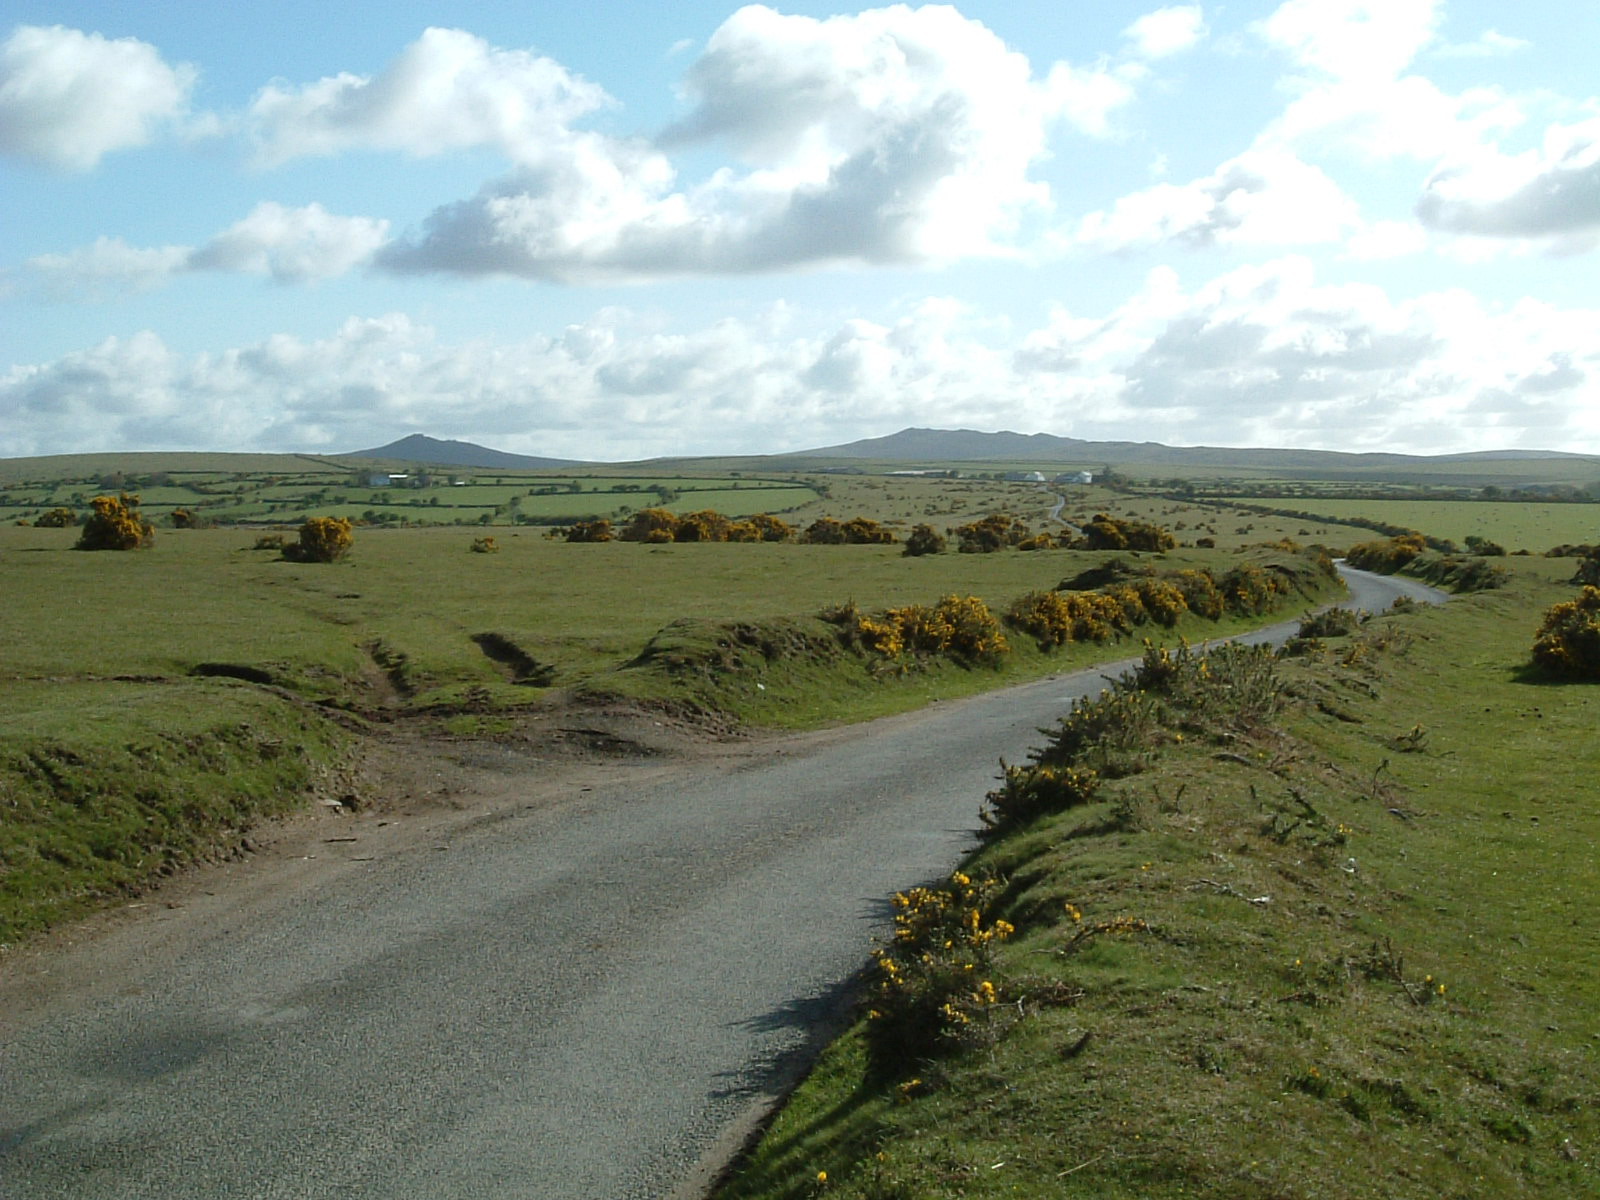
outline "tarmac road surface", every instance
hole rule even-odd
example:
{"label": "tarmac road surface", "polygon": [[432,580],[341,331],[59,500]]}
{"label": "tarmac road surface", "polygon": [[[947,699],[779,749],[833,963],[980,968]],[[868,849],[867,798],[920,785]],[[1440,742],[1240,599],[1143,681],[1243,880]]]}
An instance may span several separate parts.
{"label": "tarmac road surface", "polygon": [[[864,725],[788,740],[718,767],[650,768],[549,805],[513,806],[451,831],[448,841],[377,854],[308,889],[289,879],[268,892],[165,912],[59,953],[57,973],[34,971],[30,1003],[10,1003],[13,980],[0,979],[0,1195],[9,1200],[119,1200],[510,1197],[603,1200],[694,1195],[813,1049],[887,921],[892,892],[948,873],[972,844],[978,808],[1002,757],[1019,762],[1075,697],[1098,692],[1116,664]],[[1350,572],[1354,605],[1381,610],[1398,591],[1439,598],[1414,583]]]}

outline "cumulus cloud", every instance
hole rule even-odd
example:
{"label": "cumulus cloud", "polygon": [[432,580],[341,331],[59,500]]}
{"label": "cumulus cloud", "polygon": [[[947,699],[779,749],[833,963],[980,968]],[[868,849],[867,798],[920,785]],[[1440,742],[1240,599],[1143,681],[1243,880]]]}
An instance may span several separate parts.
{"label": "cumulus cloud", "polygon": [[388,239],[387,220],[333,215],[315,203],[297,209],[265,201],[249,214],[193,253],[186,264],[189,270],[211,270],[268,274],[280,282],[302,282],[341,275],[369,260]]}
{"label": "cumulus cloud", "polygon": [[23,269],[45,297],[58,300],[79,297],[95,299],[153,288],[184,272],[211,271],[269,275],[280,283],[302,283],[341,275],[369,261],[388,238],[388,222],[380,219],[338,216],[314,203],[297,209],[263,201],[247,216],[199,247],[175,246],[144,248],[129,246],[123,239],[103,237],[87,247],[62,254],[39,255],[27,261]]}
{"label": "cumulus cloud", "polygon": [[1484,152],[1470,163],[1441,169],[1430,179],[1417,206],[1417,216],[1426,226],[1446,232],[1492,238],[1546,239],[1555,249],[1588,249],[1600,243],[1600,118],[1573,125],[1550,127],[1541,148],[1518,156]]}
{"label": "cumulus cloud", "polygon": [[[758,5],[739,9],[716,31],[686,76],[687,115],[650,144],[568,129],[523,152],[518,169],[466,200],[436,210],[418,235],[386,251],[382,262],[393,269],[495,272],[561,280],[636,279],[661,275],[753,271],[836,263],[923,262],[1002,253],[1023,221],[1048,209],[1049,191],[1028,172],[1044,154],[1050,129],[1064,123],[1091,135],[1105,132],[1109,115],[1131,98],[1137,74],[1056,63],[1042,77],[986,27],[947,7],[894,7],[823,19],[785,15]],[[739,162],[696,184],[681,185],[668,154],[709,144],[725,146]]]}
{"label": "cumulus cloud", "polygon": [[0,46],[0,152],[69,170],[86,170],[95,166],[106,153],[150,142],[161,125],[181,117],[196,77],[193,67],[167,65],[153,46],[131,38],[113,39],[60,26],[18,26]]}
{"label": "cumulus cloud", "polygon": [[808,326],[793,309],[676,332],[618,310],[517,342],[449,344],[404,315],[350,320],[321,340],[278,335],[249,346],[205,354],[178,354],[152,333],[108,340],[87,350],[0,374],[0,455],[27,455],[97,447],[344,450],[414,431],[565,457],[630,459],[695,452],[770,452],[881,434],[910,424],[1039,430],[1090,438],[1145,439],[1153,428],[1174,444],[1313,446],[1428,451],[1600,444],[1600,414],[1581,400],[1600,375],[1600,312],[1526,301],[1498,310],[1459,290],[1398,298],[1375,286],[1322,283],[1307,260],[1291,257],[1235,270],[1186,290],[1166,267],[1120,304],[1098,313],[1055,312],[1042,327],[1017,333],[956,301],[935,296],[887,317]]}
{"label": "cumulus cloud", "polygon": [[1289,0],[1254,29],[1269,45],[1287,55],[1295,68],[1279,85],[1292,97],[1282,113],[1257,137],[1258,146],[1296,148],[1323,146],[1350,148],[1377,162],[1404,157],[1432,162],[1472,152],[1526,122],[1523,104],[1496,88],[1473,88],[1454,95],[1410,69],[1418,55],[1435,43],[1441,15],[1441,0]]}
{"label": "cumulus cloud", "polygon": [[1144,59],[1163,58],[1191,48],[1205,36],[1206,29],[1202,8],[1198,5],[1164,7],[1138,18],[1124,30],[1124,35],[1131,44],[1135,54]]}
{"label": "cumulus cloud", "polygon": [[605,92],[548,58],[527,51],[498,49],[478,37],[455,29],[429,28],[376,77],[344,73],[297,87],[278,83],[262,89],[250,106],[249,121],[261,163],[271,165],[304,156],[320,156],[361,149],[383,149],[425,156],[473,146],[493,146],[518,162],[539,158],[551,137],[562,138],[571,122],[611,103]]}
{"label": "cumulus cloud", "polygon": [[1078,245],[1114,251],[1171,242],[1190,246],[1267,244],[1288,245],[1336,241],[1361,224],[1357,205],[1324,172],[1285,152],[1250,151],[1222,164],[1210,175],[1183,185],[1164,183],[1120,198],[1111,208],[1082,217],[1067,240]]}

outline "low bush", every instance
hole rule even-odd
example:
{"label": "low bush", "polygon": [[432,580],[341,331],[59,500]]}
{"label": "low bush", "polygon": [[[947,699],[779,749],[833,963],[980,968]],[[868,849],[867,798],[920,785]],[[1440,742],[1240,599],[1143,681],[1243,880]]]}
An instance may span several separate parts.
{"label": "low bush", "polygon": [[154,526],[139,512],[139,496],[123,493],[115,497],[104,495],[95,497],[91,502],[92,513],[85,522],[76,547],[83,550],[129,550],[149,547],[154,541]]}
{"label": "low bush", "polygon": [[1359,543],[1349,548],[1345,556],[1350,565],[1358,569],[1387,574],[1396,573],[1427,550],[1427,541],[1421,533],[1409,532],[1383,540]]}
{"label": "low bush", "polygon": [[1055,766],[1040,764],[1013,766],[1002,762],[1002,786],[988,792],[979,815],[987,833],[999,834],[1027,824],[1039,817],[1093,802],[1099,788],[1099,773],[1092,769],[1074,766]]}
{"label": "low bush", "polygon": [[312,517],[302,524],[298,532],[298,542],[284,546],[283,557],[291,561],[309,563],[332,563],[346,557],[354,542],[351,522],[346,518]]}
{"label": "low bush", "polygon": [[1588,681],[1600,681],[1600,588],[1586,584],[1577,598],[1553,606],[1547,610],[1537,631],[1532,651],[1534,663],[1551,674],[1563,678]]}
{"label": "low bush", "polygon": [[943,886],[914,888],[894,895],[893,939],[874,952],[866,1038],[872,1064],[881,1074],[900,1075],[930,1055],[976,1039],[1002,995],[991,977],[992,948],[1015,931],[1007,921],[988,918],[987,910],[999,885],[994,880],[978,881],[959,871]]}
{"label": "low bush", "polygon": [[920,556],[943,553],[947,545],[947,539],[928,524],[919,524],[914,526],[905,543],[903,554],[907,556]]}

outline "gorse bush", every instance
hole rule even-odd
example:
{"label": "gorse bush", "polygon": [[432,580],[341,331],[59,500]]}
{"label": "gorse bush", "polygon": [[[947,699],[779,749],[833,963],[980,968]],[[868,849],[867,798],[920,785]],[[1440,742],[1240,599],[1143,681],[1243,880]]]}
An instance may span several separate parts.
{"label": "gorse bush", "polygon": [[1020,519],[1004,513],[994,513],[971,523],[957,527],[953,532],[958,539],[958,550],[963,553],[989,553],[1022,543],[1030,537],[1030,530],[1026,523]]}
{"label": "gorse bush", "polygon": [[615,537],[611,522],[607,519],[579,522],[565,530],[564,539],[569,543],[588,544],[608,543]]}
{"label": "gorse bush", "polygon": [[354,542],[351,522],[345,518],[313,517],[302,524],[298,532],[298,541],[284,547],[283,556],[292,561],[310,563],[333,563],[346,556]]}
{"label": "gorse bush", "polygon": [[1553,606],[1547,610],[1537,631],[1532,651],[1534,663],[1557,677],[1589,681],[1600,681],[1600,588],[1586,584],[1577,598]]}
{"label": "gorse bush", "polygon": [[1100,779],[1098,772],[1091,768],[1037,764],[1029,766],[1012,766],[1002,762],[1002,785],[986,794],[984,806],[979,815],[987,833],[998,834],[1029,823],[1040,816],[1059,812],[1092,802],[1097,795]]}
{"label": "gorse bush", "polygon": [[919,524],[914,526],[905,543],[903,554],[907,556],[920,556],[943,553],[947,545],[947,539],[928,524]]}
{"label": "gorse bush", "polygon": [[893,940],[874,952],[866,1037],[874,1068],[886,1074],[900,1074],[928,1055],[973,1040],[1002,995],[991,977],[992,948],[1015,932],[1007,921],[989,919],[986,911],[998,887],[994,880],[977,881],[958,871],[945,886],[915,888],[894,895]]}
{"label": "gorse bush", "polygon": [[982,600],[972,596],[947,595],[934,606],[912,605],[888,610],[878,615],[863,615],[853,603],[824,613],[822,618],[840,626],[846,639],[886,659],[944,656],[965,664],[998,665],[1011,650],[998,621]]}
{"label": "gorse bush", "polygon": [[1152,523],[1129,519],[1120,519],[1100,512],[1082,527],[1082,536],[1072,543],[1073,548],[1089,550],[1126,550],[1160,552],[1173,549],[1176,544],[1175,538],[1165,529]]}
{"label": "gorse bush", "polygon": [[1349,564],[1359,569],[1387,574],[1396,573],[1428,549],[1426,540],[1421,533],[1409,532],[1383,540],[1360,543],[1349,548],[1345,556]]}
{"label": "gorse bush", "polygon": [[32,523],[38,528],[60,528],[73,527],[78,524],[78,516],[71,508],[59,507],[40,514]]}
{"label": "gorse bush", "polygon": [[83,550],[129,550],[148,547],[153,543],[155,532],[151,523],[139,512],[139,496],[123,493],[116,497],[105,495],[94,497],[91,502],[92,513],[85,522],[76,547]]}
{"label": "gorse bush", "polygon": [[1306,639],[1349,636],[1355,633],[1361,624],[1362,615],[1355,610],[1340,608],[1330,608],[1319,613],[1308,615],[1301,620],[1296,637]]}

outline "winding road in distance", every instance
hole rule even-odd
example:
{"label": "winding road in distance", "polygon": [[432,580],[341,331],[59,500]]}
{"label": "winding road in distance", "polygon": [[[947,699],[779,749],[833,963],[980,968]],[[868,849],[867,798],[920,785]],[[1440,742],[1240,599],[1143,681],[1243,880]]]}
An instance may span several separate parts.
{"label": "winding road in distance", "polygon": [[[26,995],[15,978],[0,978],[0,1195],[9,1200],[121,1200],[500,1197],[599,1200],[692,1196],[808,1053],[887,920],[891,893],[948,872],[973,842],[977,810],[1002,757],[1019,761],[1074,698],[1098,691],[1119,663],[841,730],[772,741],[719,766],[654,767],[542,805],[509,805],[451,829],[445,842],[380,851],[307,888],[293,881],[162,911],[31,964]],[[1348,572],[1353,605],[1381,611],[1399,593],[1441,598],[1412,582]]]}

